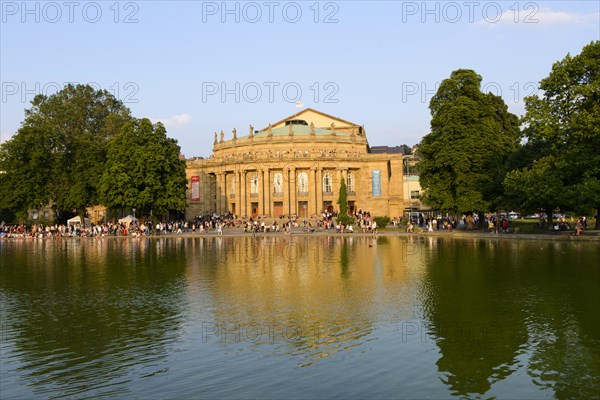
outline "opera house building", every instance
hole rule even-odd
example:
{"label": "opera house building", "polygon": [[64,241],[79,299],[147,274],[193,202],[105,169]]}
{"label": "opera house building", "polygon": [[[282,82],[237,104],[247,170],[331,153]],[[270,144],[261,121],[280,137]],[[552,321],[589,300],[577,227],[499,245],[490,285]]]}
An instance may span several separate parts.
{"label": "opera house building", "polygon": [[403,191],[403,152],[386,147],[371,148],[363,126],[308,108],[256,131],[251,125],[244,135],[239,135],[235,129],[226,138],[224,133],[215,134],[213,153],[208,159],[187,159],[188,185],[186,219],[190,220],[198,215],[231,213],[241,218],[296,216],[303,219],[321,215],[323,211],[337,211],[341,178],[345,179],[349,214],[358,209],[369,212],[374,216],[401,217],[407,205]]}

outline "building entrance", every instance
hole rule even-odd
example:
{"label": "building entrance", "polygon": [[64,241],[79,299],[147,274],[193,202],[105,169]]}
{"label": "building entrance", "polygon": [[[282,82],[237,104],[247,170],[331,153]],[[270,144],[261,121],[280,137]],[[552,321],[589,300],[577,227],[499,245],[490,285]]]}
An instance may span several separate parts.
{"label": "building entrance", "polygon": [[282,217],[283,215],[283,202],[274,202],[273,205],[273,217],[278,218]]}
{"label": "building entrance", "polygon": [[298,217],[301,218],[307,218],[308,216],[308,201],[299,201],[298,204]]}

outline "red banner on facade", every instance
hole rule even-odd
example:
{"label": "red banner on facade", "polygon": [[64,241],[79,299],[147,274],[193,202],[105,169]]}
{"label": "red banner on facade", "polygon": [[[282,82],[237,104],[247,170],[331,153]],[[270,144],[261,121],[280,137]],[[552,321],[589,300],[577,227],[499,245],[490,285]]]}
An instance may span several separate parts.
{"label": "red banner on facade", "polygon": [[194,201],[200,201],[200,177],[198,176],[192,176],[191,179],[191,200]]}

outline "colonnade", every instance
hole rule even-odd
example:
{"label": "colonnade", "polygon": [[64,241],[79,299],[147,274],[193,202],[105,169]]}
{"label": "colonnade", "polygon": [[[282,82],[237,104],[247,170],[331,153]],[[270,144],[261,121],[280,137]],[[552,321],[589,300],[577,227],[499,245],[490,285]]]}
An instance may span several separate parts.
{"label": "colonnade", "polygon": [[[285,215],[295,215],[309,217],[313,215],[320,215],[324,208],[324,202],[329,202],[336,211],[341,178],[346,179],[349,169],[345,167],[341,168],[322,168],[313,166],[308,168],[289,167],[279,168],[265,168],[243,169],[213,173],[216,179],[215,191],[212,195],[216,196],[216,212],[222,214],[228,211],[240,216],[253,217],[259,216],[278,217],[278,213]],[[308,190],[304,192],[298,192],[297,177],[300,172],[306,172],[308,176]],[[273,180],[277,172],[283,175],[282,192],[275,192]],[[323,178],[328,171],[331,176],[331,192],[324,192]],[[299,202],[306,206],[306,210],[299,209]],[[254,173],[258,179],[257,183],[253,184]],[[353,170],[356,180],[359,170]]]}

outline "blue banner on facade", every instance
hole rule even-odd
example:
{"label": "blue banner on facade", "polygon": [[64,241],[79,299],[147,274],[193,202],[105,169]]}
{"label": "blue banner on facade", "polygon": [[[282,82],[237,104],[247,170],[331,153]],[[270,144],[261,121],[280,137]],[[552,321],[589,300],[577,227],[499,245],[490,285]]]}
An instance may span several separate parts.
{"label": "blue banner on facade", "polygon": [[381,171],[379,170],[372,170],[372,196],[381,196]]}

